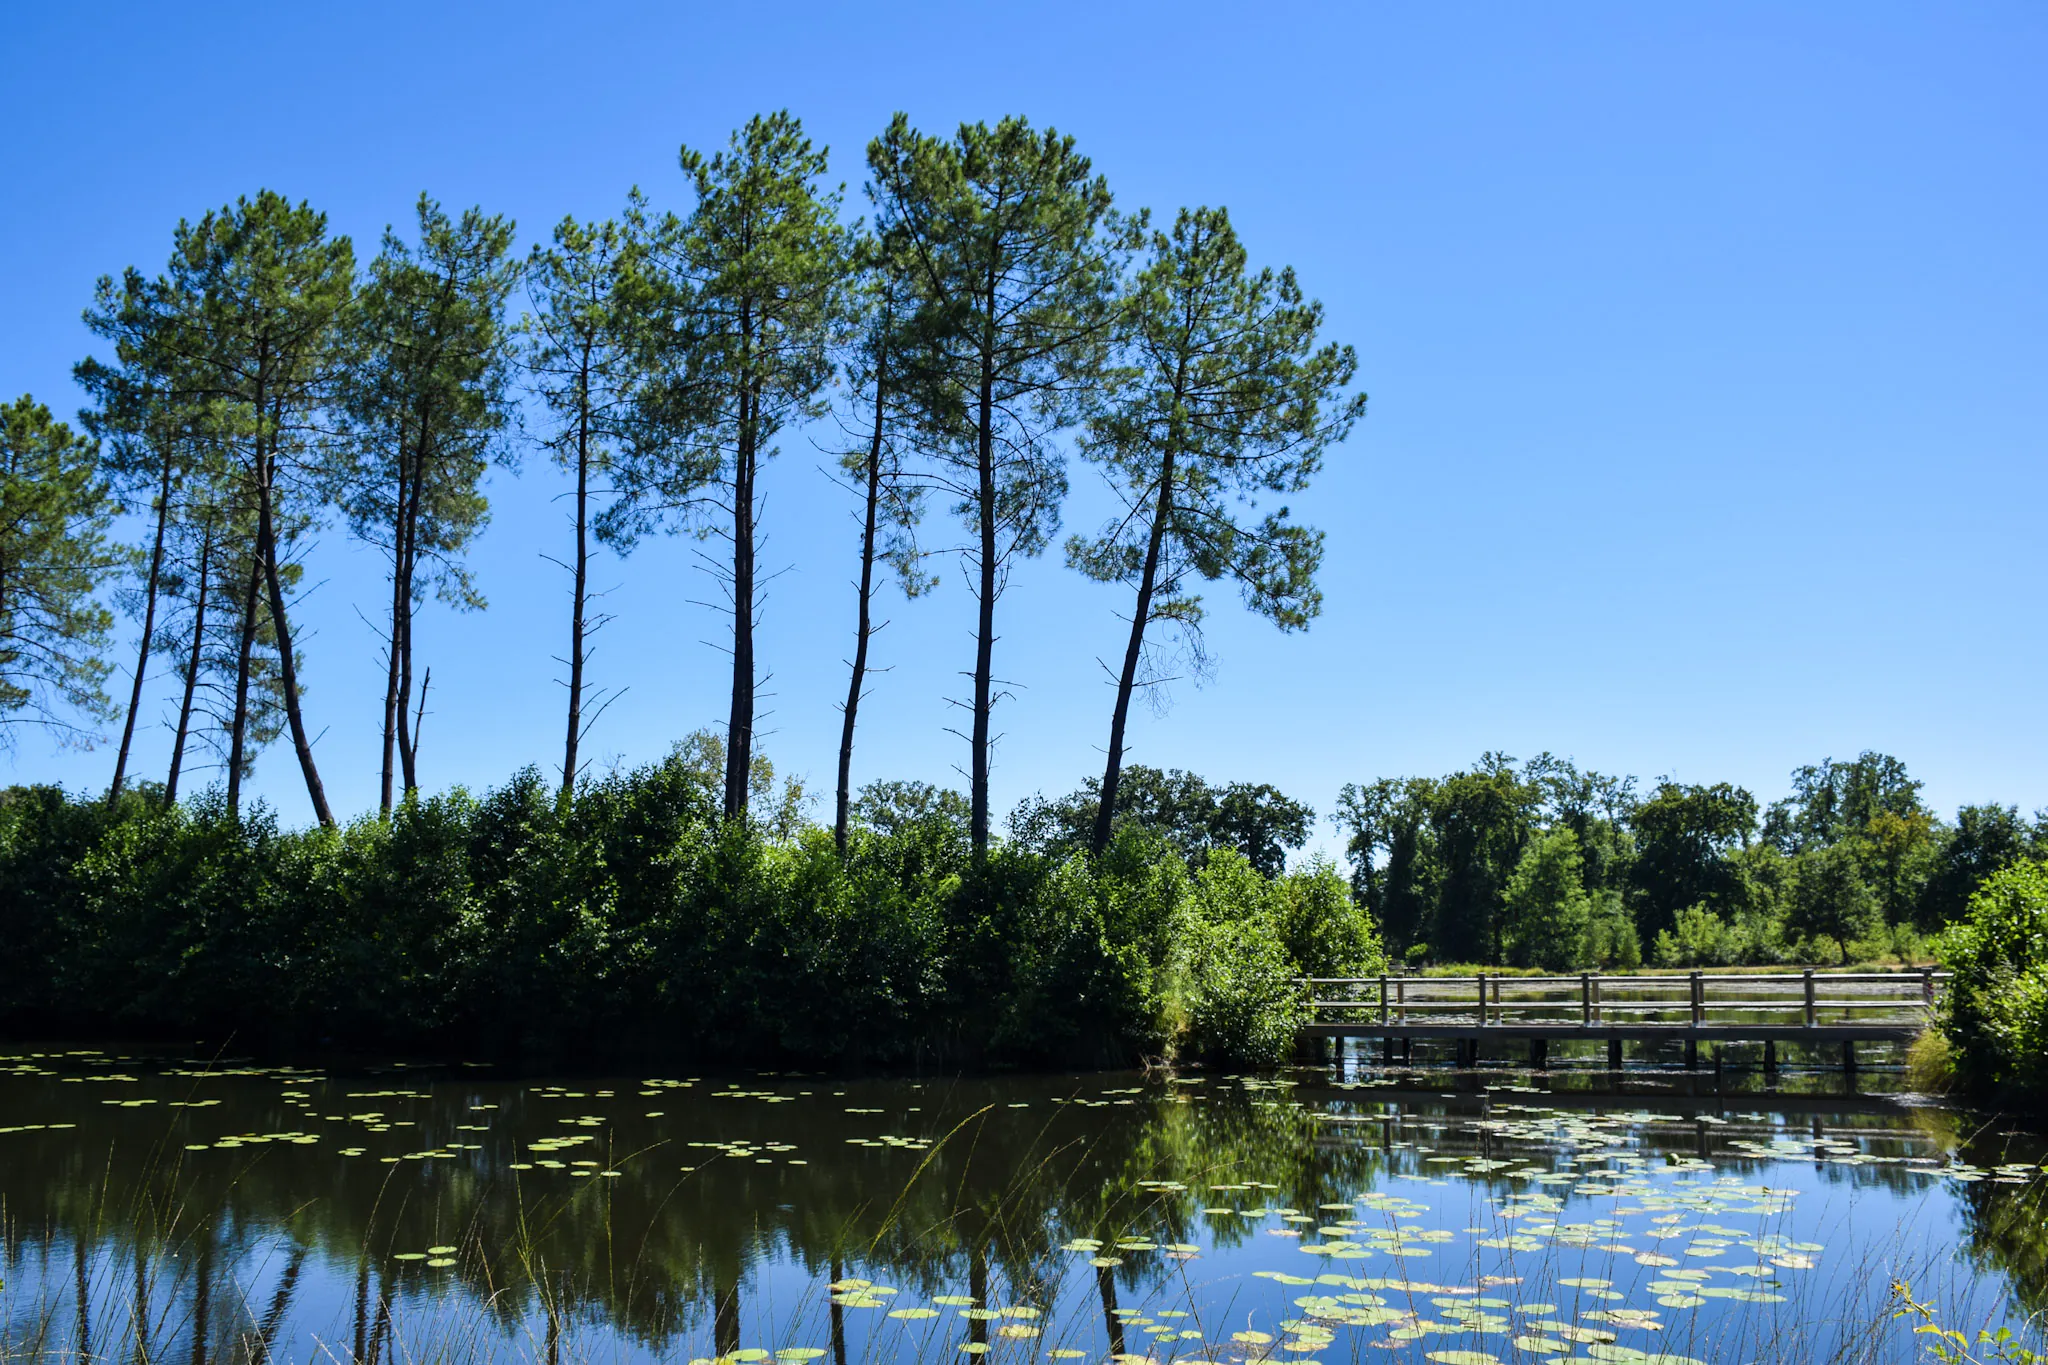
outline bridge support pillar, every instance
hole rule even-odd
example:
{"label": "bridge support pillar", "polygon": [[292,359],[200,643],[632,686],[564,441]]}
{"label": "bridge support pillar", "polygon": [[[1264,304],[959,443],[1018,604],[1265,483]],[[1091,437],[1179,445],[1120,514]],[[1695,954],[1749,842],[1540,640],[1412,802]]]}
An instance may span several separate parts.
{"label": "bridge support pillar", "polygon": [[1851,1041],[1843,1041],[1843,1072],[1853,1083],[1857,1070],[1857,1064],[1855,1050],[1855,1043]]}
{"label": "bridge support pillar", "polygon": [[1476,1040],[1462,1039],[1456,1040],[1455,1056],[1455,1065],[1462,1069],[1476,1066],[1478,1045]]}
{"label": "bridge support pillar", "polygon": [[1390,1035],[1382,1037],[1382,1064],[1389,1067],[1393,1064],[1394,1050],[1394,1040]]}
{"label": "bridge support pillar", "polygon": [[1763,1058],[1763,1069],[1767,1076],[1775,1077],[1778,1072],[1778,1059],[1775,1039],[1765,1040]]}
{"label": "bridge support pillar", "polygon": [[1609,1071],[1621,1072],[1624,1068],[1623,1040],[1618,1037],[1612,1037],[1607,1040],[1607,1063]]}
{"label": "bridge support pillar", "polygon": [[1540,1037],[1530,1040],[1530,1063],[1533,1068],[1539,1070],[1548,1070],[1548,1040]]}
{"label": "bridge support pillar", "polygon": [[1696,1038],[1686,1037],[1684,1044],[1684,1061],[1685,1069],[1689,1071],[1698,1071],[1698,1043]]}

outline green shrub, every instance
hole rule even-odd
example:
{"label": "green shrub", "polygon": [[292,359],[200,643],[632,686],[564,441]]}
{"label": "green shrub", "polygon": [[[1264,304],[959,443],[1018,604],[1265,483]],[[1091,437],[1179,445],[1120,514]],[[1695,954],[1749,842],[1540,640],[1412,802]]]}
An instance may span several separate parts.
{"label": "green shrub", "polygon": [[1187,1051],[1198,1058],[1242,1066],[1271,1066],[1285,1060],[1309,1012],[1305,995],[1292,979],[1295,970],[1282,941],[1263,918],[1242,920],[1191,920],[1184,938],[1184,1007]]}
{"label": "green shrub", "polygon": [[2036,1104],[2048,1101],[2048,865],[2022,859],[1991,875],[1969,899],[1964,919],[1946,930],[1935,942],[1937,955],[1953,974],[1938,1023],[1948,1041],[1958,1078],[1975,1090],[2007,1088],[2030,1096]]}
{"label": "green shrub", "polygon": [[660,1056],[835,1062],[1119,1063],[1169,1050],[1179,1030],[1208,1056],[1277,1059],[1300,1018],[1296,976],[1374,972],[1382,960],[1376,933],[1327,863],[1271,880],[1232,850],[1218,850],[1197,881],[1158,832],[1134,823],[1100,856],[1044,854],[1006,843],[975,860],[958,796],[912,783],[868,788],[843,858],[826,831],[791,824],[783,807],[765,821],[725,821],[701,743],[641,768],[586,782],[568,803],[532,768],[487,792],[418,797],[335,830],[287,831],[260,805],[234,818],[214,793],[165,809],[157,792],[133,791],[111,805],[37,787],[0,793],[0,1027],[232,1041],[237,1047],[417,1049],[542,1065],[607,1065]]}
{"label": "green shrub", "polygon": [[1301,868],[1273,880],[1269,902],[1277,933],[1299,976],[1333,978],[1375,975],[1388,969],[1385,951],[1368,913],[1355,899],[1348,883],[1332,862],[1317,856]]}

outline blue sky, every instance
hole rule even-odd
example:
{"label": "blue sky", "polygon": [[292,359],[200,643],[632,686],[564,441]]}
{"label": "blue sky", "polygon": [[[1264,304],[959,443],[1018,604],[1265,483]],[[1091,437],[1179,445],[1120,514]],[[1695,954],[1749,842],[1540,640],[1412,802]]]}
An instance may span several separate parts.
{"label": "blue sky", "polygon": [[[1371,410],[1296,512],[1329,532],[1324,615],[1306,635],[1283,637],[1213,592],[1214,681],[1135,721],[1130,760],[1276,784],[1327,812],[1343,782],[1458,769],[1487,749],[1559,752],[1604,771],[1741,782],[1771,800],[1796,764],[1877,747],[1906,759],[1940,809],[1975,800],[2048,806],[2048,632],[2042,625],[2048,102],[2048,12],[2037,5],[1071,5],[501,5],[17,6],[0,41],[0,149],[10,190],[0,229],[0,389],[76,410],[70,366],[92,343],[78,321],[97,274],[164,263],[174,222],[265,186],[316,203],[365,255],[420,192],[514,216],[527,243],[565,214],[609,215],[637,183],[661,206],[686,208],[677,144],[712,148],[750,114],[785,106],[802,118],[859,204],[863,146],[897,108],[931,131],[1015,112],[1074,134],[1127,207],[1227,204],[1256,261],[1294,264],[1337,337],[1356,346]],[[536,454],[491,484],[495,520],[472,556],[489,611],[464,617],[435,606],[419,626],[419,659],[435,671],[421,758],[426,785],[495,783],[520,764],[559,762],[567,606],[560,476]],[[851,502],[819,472],[826,433],[796,432],[768,474],[765,564],[779,567],[759,648],[770,670],[766,750],[829,800],[853,608]],[[1002,603],[996,809],[1099,772],[1111,696],[1098,663],[1120,649],[1117,591],[1079,580],[1053,555],[1022,568]],[[590,741],[601,761],[638,762],[724,715],[724,664],[691,541],[668,540],[600,567],[614,621],[599,640],[596,681],[628,689]],[[375,805],[381,687],[374,634],[379,560],[333,528],[311,561],[306,704],[330,796],[348,812]],[[965,695],[973,606],[957,575],[926,601],[887,604],[856,774],[965,783],[946,698]],[[10,779],[103,785],[112,752],[61,753],[32,733],[0,767]],[[264,754],[253,789],[295,822],[309,811],[288,746]],[[1067,525],[1091,528],[1105,505],[1079,465]],[[137,767],[159,771],[169,735],[149,726]]]}

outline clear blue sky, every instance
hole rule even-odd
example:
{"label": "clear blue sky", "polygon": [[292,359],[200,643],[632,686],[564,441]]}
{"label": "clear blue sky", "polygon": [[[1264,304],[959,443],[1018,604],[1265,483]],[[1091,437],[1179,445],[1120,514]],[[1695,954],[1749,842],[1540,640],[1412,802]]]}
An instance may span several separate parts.
{"label": "clear blue sky", "polygon": [[[1277,784],[1326,812],[1343,782],[1459,768],[1490,747],[1526,757],[1545,747],[1605,771],[1741,782],[1771,800],[1794,765],[1874,747],[1904,757],[1942,810],[1970,800],[2048,805],[2048,634],[2042,612],[2048,205],[2048,10],[2036,4],[1171,5],[22,5],[1,34],[0,388],[76,410],[69,367],[91,344],[78,319],[99,273],[163,265],[173,223],[265,186],[316,203],[366,254],[420,192],[513,215],[529,243],[562,216],[614,213],[630,185],[683,208],[677,144],[710,147],[753,112],[790,107],[858,197],[864,144],[898,108],[932,131],[1015,112],[1074,134],[1126,206],[1228,205],[1257,260],[1293,264],[1358,357],[1371,412],[1297,511],[1329,531],[1325,613],[1307,635],[1283,638],[1213,594],[1216,678],[1136,723],[1131,760]],[[435,673],[422,757],[426,785],[495,783],[520,764],[558,762],[567,607],[559,476],[537,456],[491,485],[495,520],[473,555],[488,612],[423,620],[418,654]],[[852,613],[853,523],[807,434],[792,435],[768,478],[766,562],[780,567],[764,626],[769,754],[829,798]],[[1053,556],[1023,568],[1001,606],[998,672],[1018,685],[1000,716],[996,808],[1098,772],[1111,697],[1096,661],[1118,650],[1115,592],[1077,579]],[[668,541],[602,566],[616,620],[601,638],[596,679],[630,689],[593,738],[605,760],[640,761],[724,715],[723,662],[690,543]],[[330,531],[311,563],[306,704],[331,796],[351,813],[375,804],[381,675],[375,660],[378,558]],[[930,600],[889,606],[856,772],[957,782],[966,747],[944,729],[971,657],[971,600],[956,577]],[[63,754],[29,734],[0,777],[103,785],[112,753]],[[264,754],[254,788],[293,821],[309,812],[288,746]],[[1092,526],[1103,503],[1078,467],[1069,526]],[[148,729],[138,767],[159,771],[169,738]]]}

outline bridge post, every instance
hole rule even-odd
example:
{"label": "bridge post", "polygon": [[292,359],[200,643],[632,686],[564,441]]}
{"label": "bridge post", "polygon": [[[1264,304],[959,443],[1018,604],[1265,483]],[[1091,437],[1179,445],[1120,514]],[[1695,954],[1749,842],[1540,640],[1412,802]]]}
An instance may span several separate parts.
{"label": "bridge post", "polygon": [[1384,1028],[1388,1021],[1388,978],[1383,972],[1379,978],[1379,1021]]}
{"label": "bridge post", "polygon": [[1804,1024],[1808,1029],[1816,1025],[1816,987],[1814,970],[1810,967],[1803,970],[1804,998]]}
{"label": "bridge post", "polygon": [[1581,973],[1582,1015],[1582,1026],[1589,1026],[1592,1020],[1593,994],[1592,974],[1588,973]]}
{"label": "bridge post", "polygon": [[1478,995],[1478,1022],[1480,1027],[1486,1027],[1488,1022],[1487,985],[1487,975],[1483,971],[1477,975]]}
{"label": "bridge post", "polygon": [[1922,969],[1922,1002],[1924,1007],[1931,1011],[1935,1001],[1934,973],[1932,968]]}
{"label": "bridge post", "polygon": [[1690,1072],[1698,1070],[1698,1043],[1696,1037],[1688,1036],[1684,1043],[1684,1065],[1686,1070]]}
{"label": "bridge post", "polygon": [[1623,1041],[1619,1036],[1607,1039],[1607,1053],[1608,1069],[1613,1072],[1621,1072],[1624,1068]]}
{"label": "bridge post", "polygon": [[1690,1004],[1691,1026],[1696,1029],[1704,1022],[1704,980],[1702,972],[1696,970],[1690,973]]}
{"label": "bridge post", "polygon": [[1547,1047],[1548,1039],[1539,1036],[1530,1041],[1530,1056],[1532,1067],[1537,1070],[1547,1070],[1548,1066]]}
{"label": "bridge post", "polygon": [[1768,1076],[1775,1076],[1778,1071],[1778,1060],[1775,1039],[1767,1039],[1764,1044],[1763,1065],[1764,1072]]}

